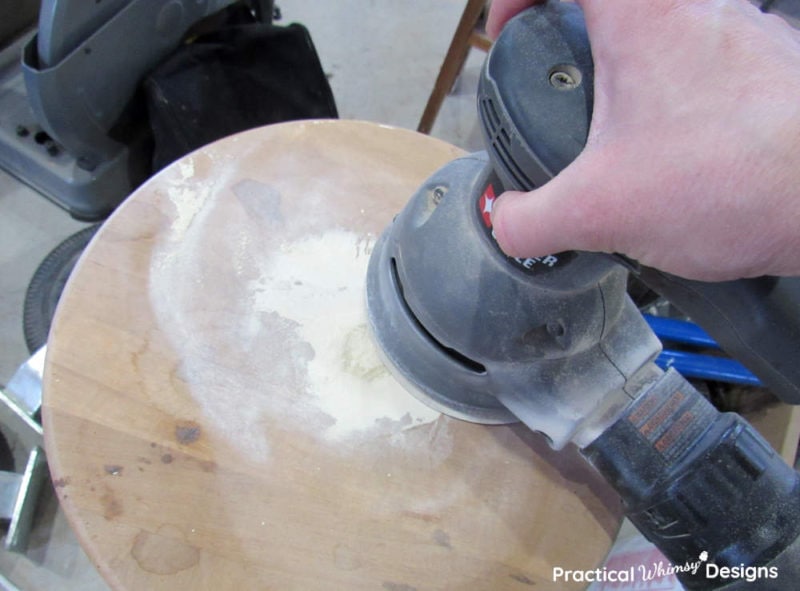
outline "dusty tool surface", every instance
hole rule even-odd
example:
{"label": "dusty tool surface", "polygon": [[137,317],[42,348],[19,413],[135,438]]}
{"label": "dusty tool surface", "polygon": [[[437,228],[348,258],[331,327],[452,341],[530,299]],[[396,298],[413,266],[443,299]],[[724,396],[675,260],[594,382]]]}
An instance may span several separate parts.
{"label": "dusty tool surface", "polygon": [[138,190],[100,230],[68,283],[51,334],[45,375],[43,412],[48,457],[59,498],[84,548],[114,589],[358,589],[381,590],[570,588],[552,582],[552,567],[587,569],[600,566],[619,525],[616,499],[572,449],[556,455],[540,437],[519,426],[482,427],[437,414],[408,394],[380,363],[366,326],[364,279],[373,241],[430,173],[462,152],[453,146],[411,132],[358,122],[302,122],[263,128],[228,138],[178,161]]}

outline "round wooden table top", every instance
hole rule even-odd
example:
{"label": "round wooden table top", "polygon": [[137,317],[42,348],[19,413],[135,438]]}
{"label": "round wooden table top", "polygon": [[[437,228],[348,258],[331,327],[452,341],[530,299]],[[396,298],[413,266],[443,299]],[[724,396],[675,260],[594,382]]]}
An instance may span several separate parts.
{"label": "round wooden table top", "polygon": [[621,522],[616,499],[573,450],[557,454],[524,427],[472,425],[437,414],[405,392],[381,364],[365,324],[364,275],[374,240],[430,173],[462,152],[453,146],[417,133],[360,122],[327,121],[280,124],[229,137],[179,160],[138,189],[106,223],[85,252],[63,294],[48,344],[43,406],[47,456],[60,501],[83,547],[114,590],[372,590],[377,591],[566,589],[571,585],[553,582],[552,568],[590,569],[601,565]]}

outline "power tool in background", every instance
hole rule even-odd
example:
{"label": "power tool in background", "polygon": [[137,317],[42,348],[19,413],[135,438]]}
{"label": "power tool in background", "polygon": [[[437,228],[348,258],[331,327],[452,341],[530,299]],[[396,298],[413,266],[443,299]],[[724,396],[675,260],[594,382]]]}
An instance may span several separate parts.
{"label": "power tool in background", "polygon": [[500,250],[491,233],[490,204],[504,189],[531,190],[554,176],[579,154],[587,138],[593,103],[593,64],[582,12],[576,4],[551,2],[528,10],[508,23],[487,57],[478,93],[478,107],[487,151],[455,160],[437,171],[419,190],[377,242],[367,274],[367,305],[372,331],[391,368],[423,401],[449,415],[478,423],[497,424],[520,420],[559,449],[571,441],[621,495],[627,516],[676,566],[706,558],[728,576],[707,577],[704,569],[677,574],[686,589],[795,589],[800,576],[800,477],[740,415],[719,412],[675,370],[661,371],[653,362],[662,347],[625,291],[630,271],[692,318],[784,401],[800,404],[800,282],[770,277],[711,284],[671,276],[619,256],[582,252],[566,252],[534,259],[510,259]]}

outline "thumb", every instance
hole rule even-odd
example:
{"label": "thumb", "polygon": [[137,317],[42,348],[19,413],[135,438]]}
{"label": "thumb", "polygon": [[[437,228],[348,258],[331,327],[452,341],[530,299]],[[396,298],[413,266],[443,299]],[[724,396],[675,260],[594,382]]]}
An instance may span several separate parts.
{"label": "thumb", "polygon": [[500,196],[493,206],[492,221],[495,236],[502,250],[511,257],[537,257],[569,250],[588,250],[613,252],[613,223],[600,207],[594,206],[599,194],[581,177],[580,166],[576,161],[543,186],[529,193],[510,191]]}

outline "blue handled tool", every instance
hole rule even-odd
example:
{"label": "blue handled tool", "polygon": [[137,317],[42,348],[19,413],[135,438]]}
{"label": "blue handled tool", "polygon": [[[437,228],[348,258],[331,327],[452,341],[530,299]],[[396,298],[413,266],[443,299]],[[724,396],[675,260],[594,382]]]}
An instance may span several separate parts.
{"label": "blue handled tool", "polygon": [[[741,363],[730,358],[665,348],[656,360],[656,364],[663,369],[674,368],[686,377],[753,386],[762,386],[761,381]],[[650,327],[663,343],[687,345],[704,349],[720,350],[719,344],[700,327],[690,321],[644,314],[645,319]]]}

